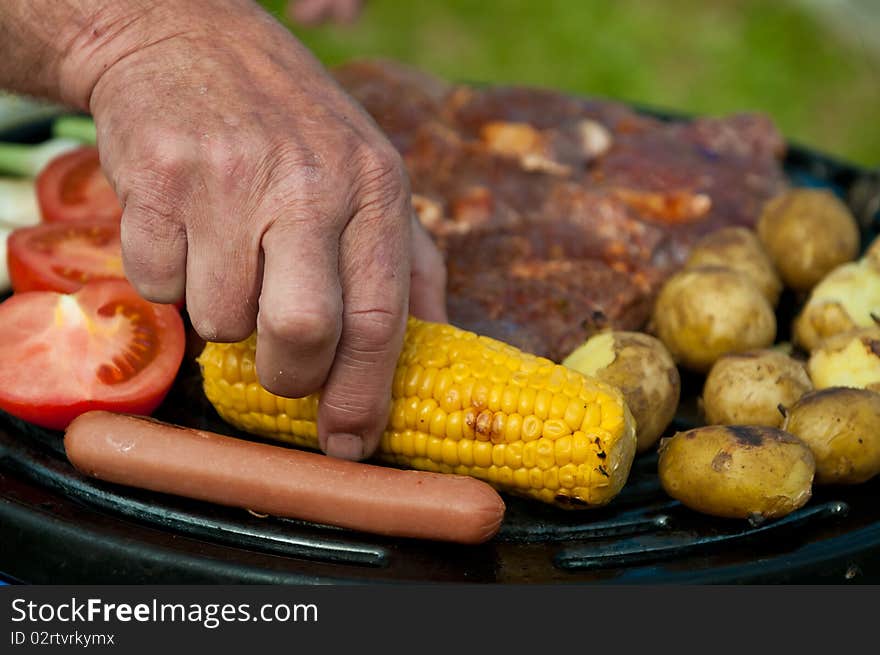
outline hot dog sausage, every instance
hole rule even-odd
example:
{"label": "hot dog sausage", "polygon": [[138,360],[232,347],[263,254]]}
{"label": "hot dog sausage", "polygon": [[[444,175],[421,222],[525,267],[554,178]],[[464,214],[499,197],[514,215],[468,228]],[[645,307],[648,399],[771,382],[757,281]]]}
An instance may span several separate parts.
{"label": "hot dog sausage", "polygon": [[246,509],[277,516],[289,517],[390,536],[409,537],[474,544],[484,542],[498,533],[506,507],[497,492],[487,484],[471,477],[397,469],[337,459],[329,456],[243,440],[210,432],[176,426],[144,418],[92,410],[76,418],[68,427],[63,441],[68,458],[81,473],[107,481]]}

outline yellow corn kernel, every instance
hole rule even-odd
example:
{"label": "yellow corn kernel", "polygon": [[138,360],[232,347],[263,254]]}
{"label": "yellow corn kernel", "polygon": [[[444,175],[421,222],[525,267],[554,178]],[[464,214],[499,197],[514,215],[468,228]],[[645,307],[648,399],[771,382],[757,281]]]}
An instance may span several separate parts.
{"label": "yellow corn kernel", "polygon": [[[410,319],[398,365],[391,383],[392,399],[387,428],[381,437],[377,458],[393,464],[477,477],[505,491],[568,507],[605,504],[619,492],[628,474],[635,451],[634,422],[618,390],[542,358],[524,353],[509,345],[450,326]],[[272,395],[258,384],[254,371],[255,335],[236,344],[208,343],[199,358],[206,395],[223,419],[242,430],[302,447],[317,448],[318,394],[295,400]],[[583,503],[565,502],[565,497],[578,498]]]}

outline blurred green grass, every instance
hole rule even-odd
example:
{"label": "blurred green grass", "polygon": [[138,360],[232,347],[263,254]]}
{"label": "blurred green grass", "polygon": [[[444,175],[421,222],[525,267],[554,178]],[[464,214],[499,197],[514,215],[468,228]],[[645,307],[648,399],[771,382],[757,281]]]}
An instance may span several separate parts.
{"label": "blurred green grass", "polygon": [[[721,114],[739,111],[762,111],[771,115],[787,138],[867,166],[880,166],[880,50],[869,48],[866,40],[879,38],[867,24],[833,24],[791,1],[743,0],[681,0],[661,1],[617,0],[370,0],[356,25],[291,29],[328,66],[359,57],[387,57],[425,69],[451,80],[531,84],[702,114]],[[285,0],[262,0],[262,4],[284,22]]]}

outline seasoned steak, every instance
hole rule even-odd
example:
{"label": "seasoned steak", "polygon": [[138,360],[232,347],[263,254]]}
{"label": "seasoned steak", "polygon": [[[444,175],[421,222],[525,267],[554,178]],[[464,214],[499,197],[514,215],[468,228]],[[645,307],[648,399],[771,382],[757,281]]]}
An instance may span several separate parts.
{"label": "seasoned steak", "polygon": [[593,333],[605,327],[633,330],[644,328],[660,284],[682,264],[693,242],[701,236],[725,225],[754,226],[764,202],[787,187],[781,164],[786,144],[770,120],[758,114],[668,122],[643,114],[619,102],[594,98],[580,98],[542,88],[456,86],[387,61],[352,62],[335,70],[336,78],[370,113],[400,151],[410,174],[416,212],[447,258],[450,322],[498,338],[558,361]]}

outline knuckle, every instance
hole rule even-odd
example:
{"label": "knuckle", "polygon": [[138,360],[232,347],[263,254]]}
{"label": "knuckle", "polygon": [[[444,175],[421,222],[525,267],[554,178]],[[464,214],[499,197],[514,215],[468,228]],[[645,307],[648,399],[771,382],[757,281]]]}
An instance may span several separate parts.
{"label": "knuckle", "polygon": [[392,210],[403,211],[409,200],[409,186],[408,177],[402,160],[398,152],[390,146],[363,146],[356,157],[360,164],[359,189],[362,200],[360,210],[373,209],[383,213]]}
{"label": "knuckle", "polygon": [[297,349],[303,351],[319,351],[334,347],[338,337],[339,311],[329,302],[316,301],[312,307],[308,308],[280,305],[260,309],[258,330],[263,334],[267,334],[272,338],[285,343],[296,344]]}
{"label": "knuckle", "polygon": [[399,337],[402,333],[404,323],[402,315],[385,309],[370,309],[351,313],[346,320],[346,343],[348,354],[355,358],[373,355],[385,355],[394,348]]}

